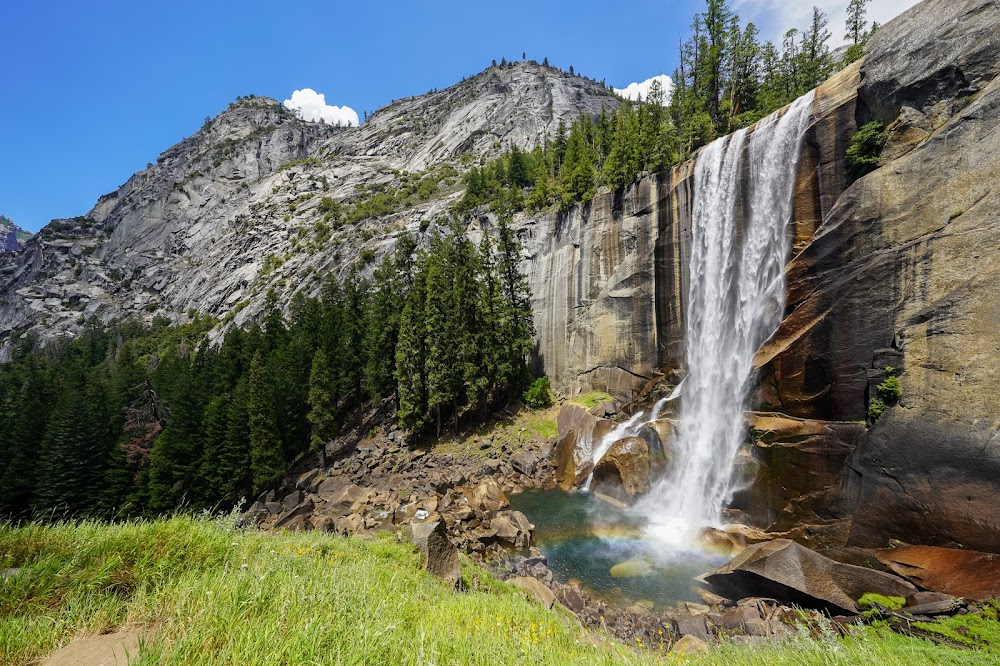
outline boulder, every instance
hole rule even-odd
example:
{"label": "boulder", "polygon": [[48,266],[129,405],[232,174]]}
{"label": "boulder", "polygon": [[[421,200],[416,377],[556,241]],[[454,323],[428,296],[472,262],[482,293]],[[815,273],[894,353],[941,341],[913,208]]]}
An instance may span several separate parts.
{"label": "boulder", "polygon": [[461,569],[458,551],[448,538],[444,523],[440,521],[428,522],[419,522],[415,521],[408,524],[404,531],[406,537],[424,555],[424,569],[445,581],[453,588],[459,585],[461,578]]}
{"label": "boulder", "polygon": [[291,511],[301,504],[303,499],[303,493],[299,490],[295,490],[287,495],[282,502],[282,507],[284,511]]}
{"label": "boulder", "polygon": [[707,642],[695,636],[689,634],[681,637],[673,646],[669,652],[681,655],[693,655],[708,652],[710,648]]}
{"label": "boulder", "polygon": [[[1000,597],[1000,555],[990,553],[926,546],[905,546],[899,548],[877,551],[877,558],[892,570],[920,587],[956,597],[979,600]],[[914,599],[914,606],[945,600],[923,596]]]}
{"label": "boulder", "polygon": [[556,597],[559,602],[573,613],[580,613],[586,606],[586,602],[582,595],[575,589],[567,584],[559,587],[556,593]]}
{"label": "boulder", "polygon": [[510,578],[507,582],[524,590],[533,598],[541,604],[545,609],[551,609],[556,601],[556,596],[546,585],[536,578],[528,576]]}
{"label": "boulder", "polygon": [[272,527],[285,529],[290,531],[309,530],[312,526],[308,520],[312,513],[314,507],[313,502],[309,499],[307,499],[300,504],[294,507],[287,513],[283,515]]}
{"label": "boulder", "polygon": [[351,484],[350,478],[345,475],[338,475],[326,479],[321,482],[317,489],[317,494],[324,498],[334,494],[343,488]]}
{"label": "boulder", "polygon": [[357,505],[362,505],[369,501],[373,491],[368,488],[363,488],[354,484],[350,484],[341,488],[326,498],[325,511],[333,515],[338,515],[342,516],[353,512],[357,512],[360,507]]}
{"label": "boulder", "polygon": [[571,490],[590,474],[594,443],[611,431],[612,425],[610,421],[598,418],[591,414],[581,405],[569,403],[561,407],[557,420],[559,436],[556,448],[556,481],[565,490]]}
{"label": "boulder", "polygon": [[649,449],[645,440],[639,437],[626,437],[615,442],[594,468],[591,489],[622,501],[627,501],[649,491],[650,479]]}
{"label": "boulder", "polygon": [[363,528],[364,520],[361,515],[355,513],[350,515],[337,518],[334,523],[335,531],[341,535],[348,536],[358,533]]}
{"label": "boulder", "polygon": [[468,504],[473,510],[485,513],[490,512],[495,512],[510,505],[505,495],[497,483],[491,478],[487,478],[473,488],[465,491],[465,495],[468,501]]}
{"label": "boulder", "polygon": [[790,540],[779,539],[774,541],[752,545],[727,564],[705,577],[706,582],[721,595],[733,599],[748,597],[767,597],[807,607],[830,611],[836,614],[854,614],[860,610],[856,602],[867,592],[888,596],[905,597],[918,591],[912,584],[891,574],[837,562],[812,551]]}
{"label": "boulder", "polygon": [[530,544],[534,527],[523,513],[516,511],[501,511],[492,519],[490,524],[496,538],[508,546],[520,550],[528,548]]}
{"label": "boulder", "polygon": [[513,469],[518,472],[527,476],[532,476],[536,469],[540,458],[536,452],[526,451],[520,451],[511,457],[510,462]]}
{"label": "boulder", "polygon": [[707,643],[711,637],[706,616],[702,614],[688,617],[679,618],[674,620],[673,624],[675,632],[682,636],[692,636]]}

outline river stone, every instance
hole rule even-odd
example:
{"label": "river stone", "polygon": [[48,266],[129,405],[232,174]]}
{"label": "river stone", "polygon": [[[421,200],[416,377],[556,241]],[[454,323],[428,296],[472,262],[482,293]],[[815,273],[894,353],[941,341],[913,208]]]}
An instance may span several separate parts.
{"label": "river stone", "polygon": [[[1000,597],[1000,555],[989,553],[925,546],[905,546],[898,548],[878,551],[876,558],[895,572],[921,587],[948,595],[978,600]],[[943,600],[919,597],[919,605]]]}
{"label": "river stone", "polygon": [[611,567],[609,573],[614,578],[630,578],[647,576],[651,574],[653,570],[652,563],[644,559],[632,559],[617,564]]}
{"label": "river stone", "polygon": [[592,490],[615,498],[621,501],[627,501],[649,491],[650,481],[649,449],[645,440],[639,437],[626,437],[615,442],[594,468],[591,486]]}
{"label": "river stone", "polygon": [[452,587],[457,587],[461,579],[461,569],[458,551],[448,538],[444,523],[440,521],[426,522],[415,522],[408,523],[404,531],[405,535],[410,542],[414,544],[424,557],[424,569],[445,581]]}
{"label": "river stone", "polygon": [[917,591],[913,585],[893,575],[861,567],[836,562],[787,539],[779,539],[771,542],[752,545],[727,564],[705,577],[706,582],[723,596],[734,599],[746,597],[767,597],[807,607],[851,614],[861,611],[856,603],[866,592],[889,596],[905,597]]}

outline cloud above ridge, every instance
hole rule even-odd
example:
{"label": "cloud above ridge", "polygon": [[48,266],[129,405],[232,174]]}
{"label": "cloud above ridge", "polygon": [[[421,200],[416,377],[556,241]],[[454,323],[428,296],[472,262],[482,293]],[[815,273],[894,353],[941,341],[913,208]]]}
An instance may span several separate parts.
{"label": "cloud above ridge", "polygon": [[668,105],[674,89],[673,83],[670,77],[664,74],[660,74],[641,82],[635,82],[631,83],[622,89],[615,88],[614,91],[621,96],[634,101],[638,100],[640,96],[644,101],[648,98],[651,86],[654,81],[659,81],[664,94],[663,105]]}
{"label": "cloud above ridge", "polygon": [[318,93],[310,88],[293,91],[290,99],[284,100],[283,105],[287,108],[297,112],[303,120],[317,122],[322,121],[329,125],[355,126],[359,125],[359,117],[355,110],[347,106],[327,105],[324,93]]}

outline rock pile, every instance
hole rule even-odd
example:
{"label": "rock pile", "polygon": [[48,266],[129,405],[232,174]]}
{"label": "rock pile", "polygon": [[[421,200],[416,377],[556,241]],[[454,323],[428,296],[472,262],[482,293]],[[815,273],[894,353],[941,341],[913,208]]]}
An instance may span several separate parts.
{"label": "rock pile", "polygon": [[388,433],[361,440],[355,444],[340,442],[329,448],[337,454],[326,469],[311,469],[286,482],[280,491],[264,493],[244,515],[243,522],[256,524],[265,529],[320,530],[331,533],[363,536],[379,530],[414,530],[411,526],[439,524],[453,545],[483,560],[495,559],[510,551],[523,551],[530,546],[534,527],[522,513],[509,509],[507,493],[544,485],[552,476],[551,443],[537,440],[518,450],[484,441],[479,453],[483,458],[409,448],[400,430],[390,429]]}

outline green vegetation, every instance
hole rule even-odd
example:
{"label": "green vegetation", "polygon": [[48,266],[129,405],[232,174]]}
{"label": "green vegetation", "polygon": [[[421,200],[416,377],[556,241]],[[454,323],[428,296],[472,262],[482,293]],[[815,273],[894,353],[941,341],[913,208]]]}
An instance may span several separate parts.
{"label": "green vegetation", "polygon": [[548,377],[540,377],[535,380],[523,395],[524,402],[529,407],[533,409],[542,409],[551,406],[553,402],[553,398]]}
{"label": "green vegetation", "polygon": [[546,610],[481,569],[463,563],[463,591],[454,592],[420,569],[420,555],[390,534],[370,541],[312,533],[272,534],[235,530],[232,515],[223,518],[179,517],[155,522],[30,524],[19,528],[0,524],[0,568],[19,569],[0,584],[0,663],[16,666],[32,663],[75,638],[135,627],[148,630],[137,664],[236,664],[257,665],[350,663],[441,664],[575,663],[608,664],[687,663],[726,666],[879,664],[885,666],[995,664],[1000,635],[996,601],[979,614],[960,615],[931,623],[914,623],[922,630],[977,649],[947,647],[893,633],[881,624],[856,629],[843,640],[828,626],[812,636],[805,628],[784,642],[746,644],[724,641],[706,655],[660,655],[660,649],[625,645],[600,632],[586,632],[566,614]]}
{"label": "green vegetation", "polygon": [[883,123],[873,121],[862,126],[852,138],[851,144],[847,150],[847,159],[849,172],[854,179],[860,178],[878,167],[881,153],[888,139],[888,134]]}
{"label": "green vegetation", "polygon": [[[891,375],[877,387],[878,394],[891,405],[896,402],[902,397],[902,391],[898,377]],[[886,372],[890,371],[889,367]]]}
{"label": "green vegetation", "polygon": [[885,596],[873,593],[867,593],[858,600],[858,604],[863,608],[873,608],[877,605],[890,610],[898,610],[904,607],[907,602],[904,597]]}
{"label": "green vegetation", "polygon": [[929,623],[915,623],[916,628],[936,634],[957,644],[977,648],[988,648],[995,658],[1000,658],[1000,622],[997,617],[1000,613],[1000,600],[994,599],[986,603],[981,613],[953,616]]}
{"label": "green vegetation", "polygon": [[[13,425],[0,430],[0,515],[153,516],[185,506],[194,510],[228,505],[270,487],[292,461],[333,437],[348,417],[369,401],[398,400],[401,425],[419,433],[470,417],[480,420],[491,408],[521,394],[530,379],[525,362],[534,338],[527,280],[520,270],[520,246],[505,218],[500,220],[496,241],[487,235],[478,249],[455,222],[421,251],[406,234],[376,270],[371,285],[352,270],[340,281],[326,280],[320,298],[293,297],[287,317],[278,306],[276,293],[269,294],[262,318],[247,330],[230,328],[219,346],[205,340],[215,320],[197,318],[179,327],[158,318],[150,328],[134,322],[87,326],[80,338],[39,349],[29,337],[19,343],[10,362],[0,366],[0,422]],[[236,304],[231,315],[246,307],[249,300]]]}
{"label": "green vegetation", "polygon": [[230,521],[178,517],[167,521],[106,525],[88,522],[18,528],[0,527],[0,567],[20,567],[20,572],[0,585],[0,664],[28,664],[76,636],[97,634],[125,626],[151,627],[139,664],[152,664],[505,663],[646,663],[648,655],[598,635],[587,635],[565,615],[550,613],[483,571],[466,564],[463,577],[467,592],[452,592],[420,568],[419,554],[392,536],[366,541],[311,534],[273,536],[233,531]]}
{"label": "green vegetation", "polygon": [[902,396],[902,389],[898,377],[895,375],[896,369],[891,366],[886,366],[885,371],[888,375],[885,380],[878,385],[876,389],[878,396],[872,399],[869,404],[868,413],[869,417],[872,421],[876,421],[890,407],[896,404]]}
{"label": "green vegetation", "polygon": [[283,262],[279,256],[272,254],[268,254],[264,260],[261,269],[261,275],[264,276],[268,275],[282,266]]}
{"label": "green vegetation", "polygon": [[394,172],[398,180],[393,183],[362,184],[351,199],[341,202],[326,197],[320,198],[319,209],[323,214],[323,219],[337,227],[356,224],[367,219],[382,217],[400,211],[429,200],[443,188],[450,187],[457,181],[458,172],[451,164],[440,164],[425,172],[416,173],[404,172]]}
{"label": "green vegetation", "polygon": [[874,398],[869,402],[868,411],[868,416],[873,421],[877,421],[884,413],[888,408],[884,401],[878,398]]}
{"label": "green vegetation", "polygon": [[590,409],[594,407],[598,404],[605,401],[614,401],[614,397],[605,392],[588,392],[570,400],[570,402],[581,405],[587,409]]}

